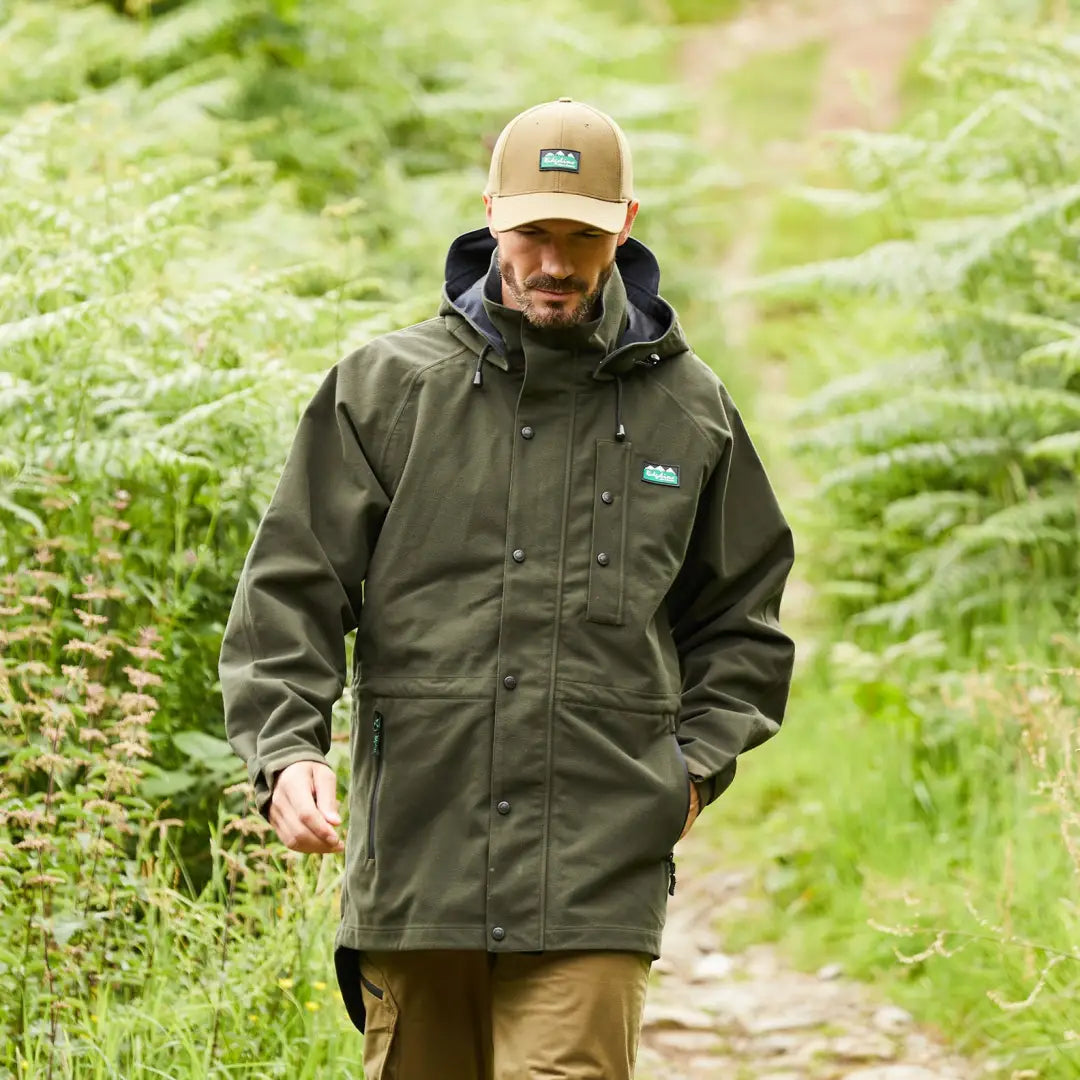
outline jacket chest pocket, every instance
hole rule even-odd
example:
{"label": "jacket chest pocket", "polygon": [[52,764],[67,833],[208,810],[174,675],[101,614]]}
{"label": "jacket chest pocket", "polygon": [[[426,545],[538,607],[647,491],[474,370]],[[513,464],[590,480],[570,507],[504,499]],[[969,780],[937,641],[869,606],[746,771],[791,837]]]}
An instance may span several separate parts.
{"label": "jacket chest pocket", "polygon": [[652,611],[663,599],[681,567],[687,551],[697,511],[697,499],[702,472],[700,460],[685,452],[674,452],[675,465],[668,456],[658,460],[635,449],[629,441],[600,440],[596,442],[591,541],[586,617],[589,622],[620,626],[634,621],[636,612]]}
{"label": "jacket chest pocket", "polygon": [[592,533],[586,617],[589,621],[611,625],[622,625],[624,620],[624,604],[631,449],[630,443],[599,439],[596,444]]}

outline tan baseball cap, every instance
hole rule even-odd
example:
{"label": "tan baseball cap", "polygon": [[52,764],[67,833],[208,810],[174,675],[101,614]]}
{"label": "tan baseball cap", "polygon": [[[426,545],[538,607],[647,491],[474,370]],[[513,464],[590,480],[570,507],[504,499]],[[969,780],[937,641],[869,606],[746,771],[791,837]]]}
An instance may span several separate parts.
{"label": "tan baseball cap", "polygon": [[632,161],[626,137],[615,121],[599,110],[567,97],[531,108],[512,119],[503,130],[494,147],[486,193],[492,201],[492,226],[498,232],[534,221],[554,218],[579,221],[606,232],[616,233],[622,230],[633,188]]}

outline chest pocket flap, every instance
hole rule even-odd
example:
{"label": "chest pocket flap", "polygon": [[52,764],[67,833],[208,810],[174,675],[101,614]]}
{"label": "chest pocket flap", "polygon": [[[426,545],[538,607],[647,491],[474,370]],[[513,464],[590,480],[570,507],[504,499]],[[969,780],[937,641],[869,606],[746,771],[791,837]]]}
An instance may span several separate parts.
{"label": "chest pocket flap", "polygon": [[623,621],[628,512],[631,447],[630,441],[598,440],[596,444],[592,537],[586,617],[589,621],[611,625],[621,625]]}

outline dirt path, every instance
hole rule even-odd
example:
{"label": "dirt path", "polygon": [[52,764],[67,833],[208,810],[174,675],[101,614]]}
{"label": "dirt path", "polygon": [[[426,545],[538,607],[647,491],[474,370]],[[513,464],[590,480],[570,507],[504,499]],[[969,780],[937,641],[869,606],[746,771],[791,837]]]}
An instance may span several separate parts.
{"label": "dirt path", "polygon": [[[725,917],[748,904],[745,875],[727,868],[705,829],[694,830],[679,848],[679,887],[670,904],[661,960],[656,964],[647,1002],[638,1071],[639,1080],[905,1080],[970,1080],[984,1074],[980,1066],[953,1056],[903,1010],[874,998],[872,989],[844,978],[836,966],[811,975],[793,970],[771,946],[756,946],[732,957],[721,951],[720,932]],[[758,0],[733,21],[695,32],[685,49],[683,69],[689,91],[703,101],[718,78],[763,52],[784,52],[818,40],[828,46],[804,141],[766,146],[757,165],[760,178],[740,209],[741,229],[720,267],[726,286],[725,324],[734,349],[745,348],[758,313],[752,300],[738,294],[738,286],[752,276],[769,222],[774,195],[804,167],[816,139],[827,130],[848,126],[888,128],[900,117],[900,79],[911,49],[927,32],[943,0]],[[785,367],[756,358],[772,413],[782,415],[788,394]],[[700,138],[721,150],[726,119],[714,109],[704,108]],[[809,592],[796,581],[792,605],[785,596],[785,613],[797,615]],[[860,92],[853,87],[852,72],[859,72]]]}
{"label": "dirt path", "polygon": [[[785,53],[812,42],[823,42],[827,49],[803,142],[782,141],[765,147],[759,167],[764,181],[755,184],[742,217],[743,225],[721,268],[729,295],[724,316],[732,345],[743,346],[756,316],[752,299],[738,294],[739,287],[752,277],[768,222],[770,205],[777,190],[797,174],[811,154],[815,141],[828,131],[848,127],[886,129],[896,124],[901,111],[900,82],[913,45],[925,36],[944,0],[757,0],[742,15],[728,22],[696,31],[686,44],[682,66],[688,87],[700,100],[719,78],[763,53]],[[700,127],[703,141],[722,147],[724,118],[708,109]],[[767,372],[766,381],[777,379],[778,372]]]}
{"label": "dirt path", "polygon": [[756,946],[734,956],[721,951],[719,930],[726,916],[747,905],[744,874],[716,868],[717,854],[706,835],[691,832],[679,852],[679,884],[670,904],[661,960],[656,963],[648,998],[637,1075],[640,1080],[871,1080],[972,1080],[984,1074],[978,1067],[949,1054],[931,1035],[917,1027],[907,1012],[874,997],[870,988],[844,978],[838,967],[825,968],[815,975],[794,971],[771,946]]}

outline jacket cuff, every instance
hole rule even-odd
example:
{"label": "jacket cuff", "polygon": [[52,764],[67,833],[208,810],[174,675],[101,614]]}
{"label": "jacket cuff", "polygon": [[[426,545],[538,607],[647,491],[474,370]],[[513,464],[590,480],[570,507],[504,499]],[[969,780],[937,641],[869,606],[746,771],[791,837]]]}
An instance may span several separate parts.
{"label": "jacket cuff", "polygon": [[688,770],[698,792],[701,811],[717,799],[731,784],[734,779],[736,768],[736,762],[735,758],[718,773],[706,774],[688,758],[687,762]]}

